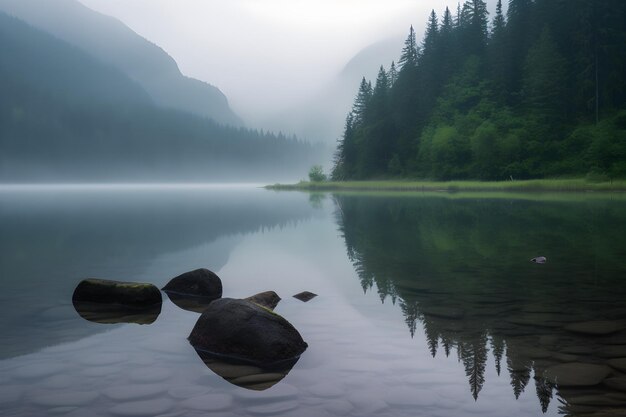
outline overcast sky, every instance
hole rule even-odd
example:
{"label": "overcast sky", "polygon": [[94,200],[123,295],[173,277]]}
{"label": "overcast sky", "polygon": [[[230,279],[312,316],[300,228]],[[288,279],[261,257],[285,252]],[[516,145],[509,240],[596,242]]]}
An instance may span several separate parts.
{"label": "overcast sky", "polygon": [[[434,8],[440,15],[447,5],[456,10],[456,1],[433,0],[149,0],[79,0],[88,7],[119,19],[136,32],[160,46],[176,60],[183,73],[218,86],[227,96],[234,109],[245,118],[257,119],[261,115],[279,111],[281,107],[291,106],[324,87],[351,57],[364,47],[379,40],[408,33],[409,26],[413,24],[421,37],[429,12]],[[272,105],[267,106],[269,97]]]}

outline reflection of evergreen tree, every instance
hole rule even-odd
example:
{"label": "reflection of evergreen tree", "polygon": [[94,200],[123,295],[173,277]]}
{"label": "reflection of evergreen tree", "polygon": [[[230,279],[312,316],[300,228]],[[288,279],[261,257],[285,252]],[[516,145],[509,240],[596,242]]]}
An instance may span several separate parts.
{"label": "reflection of evergreen tree", "polygon": [[544,378],[537,378],[535,380],[537,396],[540,402],[543,413],[546,413],[553,395],[554,384],[553,384]]}
{"label": "reflection of evergreen tree", "polygon": [[400,301],[400,307],[402,311],[405,318],[405,322],[409,328],[410,333],[413,338],[416,330],[417,323],[419,319],[420,312],[419,311],[417,302],[410,302]]}
{"label": "reflection of evergreen tree", "polygon": [[486,334],[480,334],[475,338],[466,342],[463,342],[458,345],[458,350],[459,356],[465,368],[466,375],[469,381],[470,389],[475,400],[477,400],[479,394],[484,384],[485,380],[484,375],[486,367],[487,357],[487,338]]}
{"label": "reflection of evergreen tree", "polygon": [[424,322],[425,335],[426,337],[429,350],[434,359],[436,355],[439,344],[439,334],[436,328],[437,327],[425,319]]}
{"label": "reflection of evergreen tree", "polygon": [[511,380],[510,382],[516,399],[523,393],[530,379],[532,369],[530,360],[526,360],[522,357],[515,355],[511,355],[509,351],[508,353],[507,362]]}
{"label": "reflection of evergreen tree", "polygon": [[[524,391],[533,372],[533,363],[525,353],[529,344],[525,337],[511,336],[520,329],[509,330],[508,318],[525,319],[523,311],[527,305],[569,305],[576,300],[580,312],[596,312],[595,303],[580,303],[579,299],[590,299],[588,287],[605,288],[602,293],[593,293],[606,304],[621,306],[626,295],[615,282],[621,277],[611,272],[624,270],[615,252],[626,246],[626,237],[613,225],[626,223],[626,211],[623,205],[598,201],[564,208],[564,203],[475,199],[449,200],[442,198],[385,198],[339,195],[335,197],[339,228],[345,239],[347,252],[365,292],[375,287],[381,299],[396,300],[412,337],[422,324],[429,352],[434,356],[442,349],[448,357],[455,347],[460,361],[464,366],[473,398],[477,398],[484,384],[488,351],[492,350],[498,375],[506,365],[510,375],[510,384],[517,399]],[[558,247],[573,260],[556,271],[534,267],[525,257],[520,262],[520,253],[530,248],[545,248]],[[542,408],[547,407],[550,397],[549,386],[542,382],[536,391]],[[533,338],[544,333],[528,324]],[[576,286],[570,286],[572,274],[579,278]]]}
{"label": "reflection of evergreen tree", "polygon": [[500,375],[501,371],[501,362],[504,352],[505,347],[504,340],[500,336],[496,335],[491,335],[491,345],[495,361],[497,374]]}

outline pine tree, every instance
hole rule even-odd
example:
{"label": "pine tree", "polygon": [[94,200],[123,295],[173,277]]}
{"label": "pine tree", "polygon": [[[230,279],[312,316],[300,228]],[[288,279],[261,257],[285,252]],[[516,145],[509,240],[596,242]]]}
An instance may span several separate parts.
{"label": "pine tree", "polygon": [[462,37],[465,53],[481,55],[487,42],[488,32],[488,12],[486,4],[484,0],[467,0],[463,6],[461,14],[461,27],[463,38]]}
{"label": "pine tree", "polygon": [[354,141],[354,113],[350,111],[346,119],[343,136],[338,142],[336,151],[334,157],[334,166],[331,175],[332,181],[339,181],[344,180],[350,177],[350,171],[352,170],[354,163],[356,151]]}
{"label": "pine tree", "polygon": [[365,121],[367,117],[368,109],[369,104],[372,96],[372,89],[371,82],[369,82],[363,77],[356,97],[353,106],[352,112],[354,116],[353,120],[355,126],[361,126]]}
{"label": "pine tree", "polygon": [[390,67],[390,69],[388,73],[389,81],[389,87],[393,87],[398,78],[398,72],[396,68],[395,63],[396,62],[392,61]]}
{"label": "pine tree", "polygon": [[541,37],[529,51],[524,68],[523,99],[528,109],[547,125],[552,125],[563,121],[566,115],[563,110],[566,90],[565,77],[565,61],[559,52],[547,25],[543,31]]}
{"label": "pine tree", "polygon": [[515,97],[522,87],[524,60],[528,52],[532,39],[532,35],[531,28],[533,28],[532,15],[532,0],[509,0],[509,4],[507,12],[507,47],[511,53],[508,57],[508,66],[507,70],[508,78],[507,85],[507,90]]}
{"label": "pine tree", "polygon": [[496,8],[496,14],[494,18],[488,48],[489,71],[491,78],[494,93],[502,100],[506,99],[507,95],[506,91],[507,83],[508,57],[511,51],[507,48],[506,29],[506,23],[502,8],[502,0],[498,0]]}
{"label": "pine tree", "polygon": [[415,32],[412,25],[411,25],[409,34],[407,38],[399,60],[400,70],[411,69],[417,68],[418,62],[418,48],[417,46]]}
{"label": "pine tree", "polygon": [[429,18],[425,35],[422,45],[422,49],[423,55],[433,54],[436,47],[439,33],[439,29],[438,18],[434,10],[432,10]]}

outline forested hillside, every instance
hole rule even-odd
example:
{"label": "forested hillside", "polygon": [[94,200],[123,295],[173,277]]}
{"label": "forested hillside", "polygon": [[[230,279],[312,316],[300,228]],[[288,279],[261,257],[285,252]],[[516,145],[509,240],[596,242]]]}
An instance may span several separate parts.
{"label": "forested hillside", "polygon": [[626,177],[626,2],[619,0],[510,0],[505,14],[501,0],[492,19],[483,0],[467,0],[452,12],[448,7],[439,17],[433,10],[422,42],[418,44],[414,30],[410,29],[399,62],[381,68],[374,82],[363,79],[337,149],[332,176],[334,180],[391,177],[411,177],[435,179],[515,179],[566,176],[587,176],[595,178]]}
{"label": "forested hillside", "polygon": [[295,178],[315,157],[315,148],[294,138],[220,125],[210,119],[156,106],[140,85],[115,68],[107,66],[80,50],[0,12],[0,181],[82,181],[115,180],[170,181],[261,180]]}
{"label": "forested hillside", "polygon": [[230,108],[226,97],[217,87],[183,75],[174,59],[158,46],[136,33],[120,21],[112,17],[104,15],[88,8],[76,0],[0,0],[0,11],[19,19],[78,48],[102,62],[117,69],[136,82],[146,91],[157,105],[211,118],[219,123],[237,126],[243,125],[242,121]]}

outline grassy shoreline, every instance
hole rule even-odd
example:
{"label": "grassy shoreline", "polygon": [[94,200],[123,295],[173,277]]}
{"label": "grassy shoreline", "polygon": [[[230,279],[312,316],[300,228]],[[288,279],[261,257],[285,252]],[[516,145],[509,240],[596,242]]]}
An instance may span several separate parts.
{"label": "grassy shoreline", "polygon": [[536,180],[488,182],[478,181],[411,181],[393,180],[371,181],[321,182],[300,182],[296,184],[275,184],[264,187],[273,190],[322,191],[390,191],[401,192],[432,191],[454,192],[461,191],[500,192],[504,191],[517,192],[590,192],[594,191],[609,192],[626,192],[626,180],[616,180],[608,182],[593,182],[582,179],[542,179]]}

